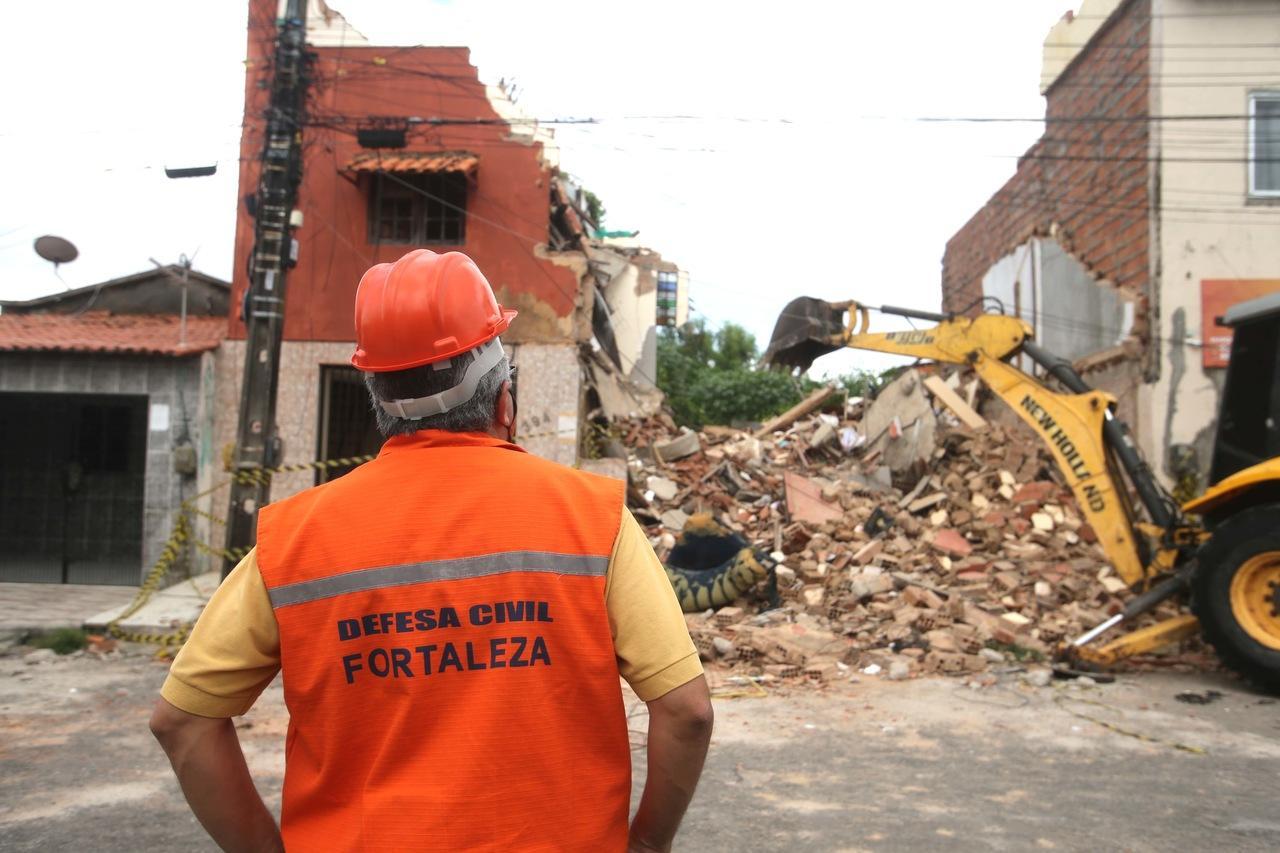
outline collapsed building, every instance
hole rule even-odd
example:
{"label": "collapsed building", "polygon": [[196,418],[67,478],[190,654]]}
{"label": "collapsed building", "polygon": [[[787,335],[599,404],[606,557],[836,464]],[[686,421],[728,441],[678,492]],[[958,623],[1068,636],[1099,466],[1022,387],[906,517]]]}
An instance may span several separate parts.
{"label": "collapsed building", "polygon": [[[990,423],[974,410],[977,379],[965,383],[908,369],[872,401],[846,398],[832,387],[820,388],[799,406],[752,431],[710,425],[699,432],[678,429],[666,415],[616,423],[616,453],[625,463],[630,505],[669,570],[700,653],[726,677],[764,681],[827,683],[873,675],[899,679],[921,674],[950,674],[989,684],[999,670],[1046,664],[1060,644],[1120,611],[1132,592],[1116,573],[1041,439],[1022,425]],[[1126,664],[1215,667],[1198,640]],[[686,564],[681,551],[712,537],[732,537],[735,548],[705,551],[703,565]],[[742,571],[754,561],[735,550],[748,547],[765,570]],[[682,578],[703,573],[695,596]],[[716,570],[731,578],[729,583],[710,583]]]}

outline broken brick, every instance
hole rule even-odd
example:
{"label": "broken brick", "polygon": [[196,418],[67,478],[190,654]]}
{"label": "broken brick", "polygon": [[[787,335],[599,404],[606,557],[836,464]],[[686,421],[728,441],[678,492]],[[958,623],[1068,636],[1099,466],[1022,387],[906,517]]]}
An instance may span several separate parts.
{"label": "broken brick", "polygon": [[950,528],[943,528],[935,531],[931,544],[936,549],[945,553],[960,557],[967,557],[972,551],[972,545],[961,534]]}
{"label": "broken brick", "polygon": [[1057,485],[1049,481],[1038,481],[1024,484],[1015,491],[1011,499],[1011,503],[1018,504],[1031,503],[1038,506],[1046,502],[1057,493],[1058,489]]}

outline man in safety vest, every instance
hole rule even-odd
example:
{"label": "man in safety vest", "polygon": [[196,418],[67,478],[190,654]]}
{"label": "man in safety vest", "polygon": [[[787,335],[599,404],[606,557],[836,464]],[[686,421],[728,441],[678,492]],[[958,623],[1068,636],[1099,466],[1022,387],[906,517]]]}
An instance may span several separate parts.
{"label": "man in safety vest", "polygon": [[[419,250],[366,272],[356,296],[354,365],[363,371],[386,442],[377,458],[337,480],[261,508],[256,547],[219,587],[174,663],[150,722],[198,819],[218,844],[229,850],[668,850],[701,772],[713,722],[708,687],[673,591],[642,530],[625,508],[623,483],[560,466],[525,453],[513,443],[516,407],[500,336],[517,312],[500,308],[485,277],[466,255]],[[254,788],[230,717],[245,713],[279,670],[290,715],[280,829]],[[631,755],[619,673],[649,707],[648,774],[638,812],[628,828]]]}

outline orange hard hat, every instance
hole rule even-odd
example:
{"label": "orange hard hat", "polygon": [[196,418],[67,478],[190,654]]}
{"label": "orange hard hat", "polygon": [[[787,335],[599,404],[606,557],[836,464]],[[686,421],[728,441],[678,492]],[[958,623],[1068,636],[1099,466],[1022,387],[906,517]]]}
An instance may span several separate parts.
{"label": "orange hard hat", "polygon": [[397,371],[445,360],[485,344],[505,331],[518,312],[500,307],[489,283],[471,258],[459,252],[437,253],[421,248],[408,253],[395,262],[375,265],[364,274],[358,286],[355,304],[356,350],[350,362],[358,369],[369,372]]}

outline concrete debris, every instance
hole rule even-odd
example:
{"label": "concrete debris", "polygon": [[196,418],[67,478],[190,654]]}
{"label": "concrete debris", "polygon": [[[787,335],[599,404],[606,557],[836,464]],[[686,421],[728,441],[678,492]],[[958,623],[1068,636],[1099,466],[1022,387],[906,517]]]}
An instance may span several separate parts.
{"label": "concrete debris", "polygon": [[1025,680],[1030,686],[1042,688],[1047,687],[1052,683],[1052,671],[1047,669],[1036,669],[1030,671],[1025,674]]}
{"label": "concrete debris", "polygon": [[[680,433],[667,415],[616,423],[614,434],[630,449],[628,502],[664,561],[691,514],[710,512],[721,526],[741,536],[773,567],[774,583],[764,582],[726,607],[685,616],[702,657],[742,677],[783,679],[812,685],[874,674],[893,679],[946,673],[967,678],[1016,663],[1046,662],[1058,646],[1121,611],[1132,592],[1114,573],[1048,451],[1029,429],[986,421],[978,430],[935,414],[919,372],[907,371],[872,403],[848,402],[822,389],[807,400],[805,413],[752,432],[720,426]],[[921,423],[928,423],[905,466],[886,452],[890,443],[902,444]],[[847,430],[868,440],[860,447],[838,440]],[[887,437],[894,417],[903,427],[897,442]],[[1170,602],[1140,624],[1173,612]],[[1027,677],[1034,684],[1045,678],[1037,669]]]}
{"label": "concrete debris", "polygon": [[676,437],[664,442],[654,445],[654,451],[661,461],[674,461],[690,456],[701,449],[701,444],[697,433],[686,430]]}
{"label": "concrete debris", "polygon": [[867,436],[867,451],[882,453],[882,462],[888,466],[896,476],[909,476],[927,464],[934,452],[937,421],[928,397],[924,391],[919,372],[913,369],[906,371],[884,388],[868,409],[861,425],[861,432]]}
{"label": "concrete debris", "polygon": [[663,477],[653,476],[649,476],[646,481],[647,488],[653,493],[655,499],[662,501],[669,501],[673,499],[679,490],[678,484],[671,480]]}
{"label": "concrete debris", "polygon": [[599,353],[588,364],[588,379],[598,396],[603,414],[609,418],[645,417],[656,415],[664,401],[661,392],[653,388],[646,388],[623,377],[615,367]]}
{"label": "concrete debris", "polygon": [[660,519],[663,527],[673,531],[679,532],[683,530],[689,518],[688,514],[677,508],[667,510],[663,512]]}
{"label": "concrete debris", "polygon": [[624,481],[628,479],[627,465],[624,459],[604,457],[599,459],[582,460],[580,464],[581,470],[607,477]]}
{"label": "concrete debris", "polygon": [[1105,589],[1109,592],[1116,593],[1126,588],[1126,584],[1118,578],[1113,576],[1102,577],[1100,582]]}

